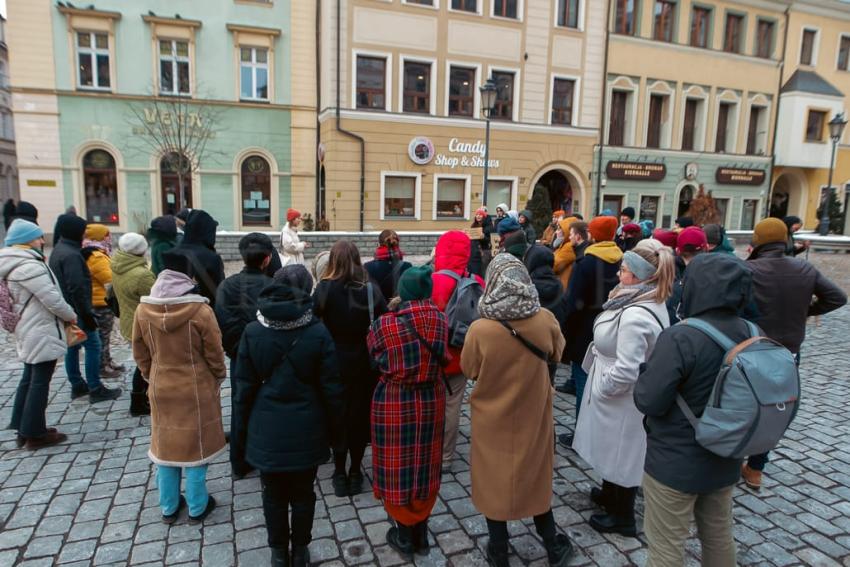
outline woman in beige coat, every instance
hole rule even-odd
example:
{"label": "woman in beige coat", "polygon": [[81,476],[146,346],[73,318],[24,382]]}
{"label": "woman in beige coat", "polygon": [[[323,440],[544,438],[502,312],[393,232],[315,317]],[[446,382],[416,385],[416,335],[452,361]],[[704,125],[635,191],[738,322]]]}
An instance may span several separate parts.
{"label": "woman in beige coat", "polygon": [[560,360],[564,343],[558,322],[552,313],[540,307],[538,294],[524,265],[510,254],[502,253],[493,259],[487,270],[485,292],[479,304],[481,318],[470,326],[461,356],[463,374],[476,382],[471,397],[471,458],[472,500],[477,509],[486,517],[490,538],[487,548],[487,558],[491,565],[503,567],[508,565],[508,542],[507,521],[533,517],[538,534],[543,538],[551,565],[566,566],[572,547],[566,535],[557,533],[551,506],[554,456],[553,391],[549,378],[547,360]]}
{"label": "woman in beige coat", "polygon": [[[181,266],[182,255],[167,252],[163,257],[166,268],[159,275],[149,296],[143,296],[136,311],[133,332],[133,355],[143,376],[149,383],[148,395],[151,408],[151,442],[149,457],[157,466],[157,480],[164,523],[170,524],[176,520],[181,508],[188,505],[189,523],[200,523],[216,506],[215,500],[208,494],[205,483],[208,463],[226,449],[221,415],[220,386],[227,375],[220,331],[207,299],[198,294],[196,283],[184,273],[189,266]],[[180,494],[181,474],[185,470],[185,499]]]}

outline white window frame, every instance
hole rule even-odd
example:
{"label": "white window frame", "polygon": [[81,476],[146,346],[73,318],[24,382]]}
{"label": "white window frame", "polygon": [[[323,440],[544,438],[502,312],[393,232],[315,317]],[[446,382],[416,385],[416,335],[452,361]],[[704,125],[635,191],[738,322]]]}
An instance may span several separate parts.
{"label": "white window frame", "polygon": [[401,0],[401,5],[408,5],[420,8],[428,9],[433,10],[439,10],[440,7],[439,2],[441,0],[432,0],[432,5],[422,4],[417,3],[410,0]]}
{"label": "white window frame", "polygon": [[[518,190],[518,186],[519,178],[516,176],[494,176],[490,175],[488,181],[508,181],[511,183],[510,198],[510,202],[508,204],[511,210],[517,210]],[[492,206],[492,214],[495,214],[495,207],[499,204],[497,203]],[[483,191],[483,182],[482,184],[482,193]]]}
{"label": "white window frame", "polygon": [[[177,39],[165,37],[156,37],[157,62],[160,64],[157,68],[157,75],[158,91],[160,95],[192,97],[193,92],[192,42],[185,39]],[[174,90],[169,92],[163,90],[162,83],[161,64],[164,60],[171,63]],[[178,63],[183,61],[189,65],[189,92],[179,92],[179,80]],[[171,46],[171,55],[167,56],[163,56],[160,50],[160,42],[168,41]],[[176,43],[186,43],[187,47],[187,56],[177,56]],[[240,68],[240,78],[241,76],[241,66]]]}
{"label": "white window frame", "polygon": [[[705,151],[707,134],[706,130],[708,113],[709,92],[696,84],[683,91],[681,97],[679,122],[681,135],[679,141],[679,148],[683,151],[701,152]],[[686,106],[688,99],[699,100],[702,105],[696,116],[695,124],[694,147],[691,151],[683,149]]]}
{"label": "white window frame", "polygon": [[[476,119],[480,117],[481,110],[480,107],[480,94],[479,87],[482,83],[481,82],[482,65],[478,63],[467,62],[451,60],[447,60],[445,67],[445,98],[443,110],[443,115],[447,117],[461,119]],[[473,100],[473,115],[469,117],[461,116],[450,116],[449,111],[450,83],[451,68],[456,67],[471,69],[475,69]]]}
{"label": "white window frame", "polygon": [[[821,37],[821,31],[819,27],[807,25],[801,28],[797,61],[799,66],[815,68],[817,67]],[[812,50],[812,58],[810,64],[803,64],[801,60],[802,56],[803,43],[803,39],[806,31],[813,31],[815,34]]]}
{"label": "white window frame", "polygon": [[[747,149],[746,147],[747,143],[749,124],[752,108],[756,107],[761,108],[764,112],[759,121],[765,123],[766,127],[764,134],[764,140],[763,153],[747,154],[757,156],[764,155],[768,155],[770,143],[771,125],[771,101],[767,99],[764,95],[758,94],[749,98],[747,108],[747,115],[744,124],[744,145],[742,153],[746,154]],[[755,146],[758,148],[758,138]]]}
{"label": "white window frame", "polygon": [[841,46],[842,40],[845,38],[850,39],[850,33],[842,32],[838,36],[835,58],[835,68],[839,71],[850,72],[850,53],[848,53],[847,64],[847,68],[843,69],[838,66],[840,56]]}
{"label": "white window frame", "polygon": [[676,91],[665,82],[658,80],[647,87],[644,105],[644,126],[642,134],[643,147],[648,148],[647,144],[649,127],[649,118],[652,95],[659,95],[667,98],[667,119],[666,124],[662,121],[659,147],[650,149],[672,149],[674,114],[674,99]]}
{"label": "white window frame", "polygon": [[351,74],[352,78],[350,106],[352,110],[371,112],[377,111],[377,109],[361,109],[357,108],[357,60],[359,56],[374,58],[381,58],[385,60],[385,106],[384,110],[389,113],[392,109],[392,60],[393,58],[391,53],[385,52],[354,49],[352,52],[352,70]]}
{"label": "white window frame", "polygon": [[[439,221],[449,221],[470,220],[471,200],[471,175],[467,174],[441,174],[434,174],[433,188],[432,209],[432,220]],[[462,217],[439,217],[437,213],[438,189],[439,181],[443,179],[451,179],[464,181],[464,213]]]}
{"label": "white window frame", "polygon": [[[411,115],[436,116],[437,84],[437,59],[433,58],[400,54],[399,59],[398,96],[397,102],[398,104],[398,112]],[[403,107],[404,91],[404,67],[406,62],[429,64],[430,68],[429,87],[429,111],[427,114],[421,113],[405,112]]]}
{"label": "white window frame", "polygon": [[[272,94],[272,79],[270,62],[271,60],[271,51],[268,47],[252,45],[238,45],[239,53],[239,92],[240,100],[252,102],[270,102]],[[252,97],[247,97],[243,96],[242,91],[242,72],[243,66],[249,66],[252,70]],[[257,69],[265,69],[267,78],[267,94],[266,98],[261,98],[256,96],[257,86]],[[251,49],[251,60],[249,63],[241,60],[241,49]],[[266,63],[257,63],[256,58],[258,50],[266,50]]]}
{"label": "white window frame", "polygon": [[501,21],[516,22],[524,22],[524,8],[525,0],[517,0],[517,18],[513,18],[495,15],[495,4],[497,0],[490,0],[490,12],[489,14],[491,18]]}
{"label": "white window frame", "polygon": [[634,83],[630,78],[621,76],[612,81],[609,81],[607,87],[606,110],[604,128],[605,144],[609,144],[610,123],[613,94],[615,91],[624,92],[628,92],[631,98],[627,105],[627,121],[624,134],[623,147],[635,146],[637,143],[637,130],[636,132],[638,107],[637,98],[640,91],[639,85]]}
{"label": "white window frame", "polygon": [[734,200],[732,196],[723,195],[717,196],[712,195],[715,200],[723,200],[728,201],[727,209],[726,214],[726,218],[721,219],[721,224],[727,231],[728,229],[731,215],[733,207],[733,202]]}
{"label": "white window frame", "polygon": [[486,0],[476,0],[476,9],[473,13],[465,10],[452,9],[452,0],[446,0],[446,7],[448,12],[460,14],[474,15],[483,16],[483,5]]}
{"label": "white window frame", "polygon": [[[556,29],[563,30],[584,31],[585,8],[586,0],[578,0],[578,6],[577,27],[562,26],[558,24],[559,10],[559,4],[561,0],[554,0],[553,13],[553,25]],[[562,0],[566,2],[570,0]]]}
{"label": "white window frame", "polygon": [[619,197],[622,201],[621,200],[622,205],[621,210],[617,212],[617,219],[619,216],[622,211],[622,209],[628,207],[628,193],[618,192],[622,190],[615,189],[614,192],[608,192],[603,189],[601,198],[601,202],[604,204],[606,197],[610,197],[614,198]]}
{"label": "white window frame", "polygon": [[[579,106],[581,98],[580,94],[581,84],[581,79],[579,76],[560,73],[552,73],[550,78],[548,102],[549,101],[548,109],[547,124],[559,127],[576,127],[579,123]],[[574,85],[573,91],[572,110],[571,120],[569,124],[553,124],[552,120],[552,116],[554,93],[554,84],[557,79],[568,80],[573,81]]]}
{"label": "white window frame", "polygon": [[741,98],[731,90],[724,90],[715,98],[712,128],[711,133],[713,142],[711,146],[714,152],[717,153],[717,130],[719,114],[719,109],[722,102],[733,106],[733,114],[727,127],[727,140],[725,154],[736,154],[738,146],[741,103]]}
{"label": "white window frame", "polygon": [[[753,230],[755,226],[759,221],[759,213],[762,209],[762,198],[757,196],[756,197],[745,195],[740,198],[740,212],[738,226],[738,230]],[[756,201],[755,212],[756,212],[753,225],[753,229],[746,229],[742,228],[743,219],[744,205],[745,201]],[[730,199],[730,207],[732,203]]]}
{"label": "white window frame", "polygon": [[[408,221],[419,221],[421,218],[421,197],[422,173],[412,173],[408,171],[380,171],[380,191],[379,214],[379,220]],[[414,217],[403,217],[391,216],[385,219],[384,207],[385,201],[385,183],[387,177],[402,177],[415,178]]]}
{"label": "white window frame", "polygon": [[[665,193],[649,192],[647,193],[638,193],[635,222],[640,222],[640,216],[642,199],[644,196],[649,197],[654,197],[660,199],[656,213],[656,218],[652,220],[656,229],[661,227],[661,219],[663,219],[663,215],[665,203]],[[612,194],[613,196],[617,195]]]}
{"label": "white window frame", "polygon": [[[77,81],[77,88],[81,90],[93,90],[107,92],[111,91],[113,82],[112,77],[112,72],[113,60],[110,47],[110,43],[113,35],[106,31],[102,31],[81,29],[73,29],[73,37],[76,57],[75,62]],[[86,55],[91,59],[92,71],[93,85],[83,85],[81,82],[81,72],[79,64],[79,59],[80,55]],[[100,77],[97,65],[97,57],[101,55],[106,55],[109,62],[109,69],[108,76],[110,85],[105,87],[99,86],[99,82]],[[91,43],[92,47],[83,47],[79,46],[78,36],[82,34],[86,34],[90,36]],[[107,39],[107,48],[96,48],[96,35],[104,35]]]}
{"label": "white window frame", "polygon": [[[512,73],[514,77],[512,103],[512,114],[510,122],[518,122],[519,118],[521,87],[521,71],[519,68],[515,68],[499,66],[488,66],[488,78],[492,77],[492,72]],[[500,119],[498,120],[494,119],[494,122],[506,122]]]}

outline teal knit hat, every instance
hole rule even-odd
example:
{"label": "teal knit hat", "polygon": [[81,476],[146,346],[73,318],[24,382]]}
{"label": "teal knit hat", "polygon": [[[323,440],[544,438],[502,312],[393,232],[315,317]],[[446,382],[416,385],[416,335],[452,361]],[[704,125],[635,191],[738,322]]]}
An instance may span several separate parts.
{"label": "teal knit hat", "polygon": [[36,224],[22,219],[15,219],[9,227],[4,241],[6,246],[10,246],[28,243],[40,237],[44,234],[42,229]]}
{"label": "teal knit hat", "polygon": [[426,299],[431,297],[432,291],[432,271],[430,267],[426,266],[420,266],[407,269],[400,278],[398,284],[398,293],[402,301],[408,301]]}

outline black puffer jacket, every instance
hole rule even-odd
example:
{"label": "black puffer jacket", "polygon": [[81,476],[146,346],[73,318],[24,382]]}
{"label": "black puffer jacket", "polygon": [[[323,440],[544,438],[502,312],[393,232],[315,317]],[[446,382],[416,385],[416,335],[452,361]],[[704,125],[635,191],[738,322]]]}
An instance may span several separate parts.
{"label": "black puffer jacket", "polygon": [[87,224],[86,219],[73,215],[63,214],[58,218],[55,229],[58,236],[58,241],[49,257],[49,266],[56,276],[65,301],[72,306],[77,315],[80,326],[86,330],[92,330],[97,328],[92,306],[92,285],[91,276],[82,253],[82,242]]}
{"label": "black puffer jacket", "polygon": [[228,357],[232,358],[236,357],[241,336],[249,323],[256,321],[257,301],[263,289],[273,280],[258,269],[245,267],[241,272],[227,278],[217,289],[215,306],[214,310],[222,335],[222,341],[223,347]]}
{"label": "black puffer jacket", "polygon": [[[704,410],[713,388],[725,354],[724,350],[699,330],[680,324],[666,328],[659,336],[655,347],[636,383],[634,397],[636,407],[645,414],[644,425],[647,432],[647,450],[644,470],[659,482],[678,491],[693,494],[706,494],[735,484],[740,477],[741,460],[721,457],[705,449],[696,442],[694,430],[675,402],[677,393],[681,394],[696,416],[700,416]],[[750,337],[746,322],[736,315],[751,299],[752,276],[744,262],[729,255],[704,254],[696,257],[685,272],[682,299],[682,312],[685,317],[700,317],[738,343]]]}
{"label": "black puffer jacket", "polygon": [[196,209],[191,212],[184,227],[184,235],[182,240],[173,250],[189,259],[192,275],[199,284],[200,293],[209,300],[211,305],[214,306],[218,286],[225,279],[223,261],[215,250],[216,232],[217,222],[205,211]]}
{"label": "black puffer jacket", "polygon": [[533,245],[526,252],[523,261],[531,277],[533,283],[538,292],[541,306],[553,312],[557,318],[563,314],[563,305],[561,301],[563,293],[563,289],[560,280],[553,271],[554,261],[554,252],[544,245]]}
{"label": "black puffer jacket", "polygon": [[411,263],[395,257],[391,259],[374,259],[364,264],[364,267],[367,271],[371,280],[377,285],[385,299],[393,299],[396,295],[397,283],[403,273],[413,265]]}
{"label": "black puffer jacket", "polygon": [[[288,330],[271,328],[256,320],[247,326],[240,343],[234,379],[233,412],[231,423],[231,463],[236,476],[244,475],[251,466],[263,472],[279,472],[303,470],[325,463],[329,456],[330,444],[341,436],[344,407],[344,387],[340,378],[333,340],[326,327],[315,317],[305,326]],[[271,322],[295,321],[311,307],[309,296],[297,297],[290,287],[275,283],[263,289],[258,301],[260,313]]]}
{"label": "black puffer jacket", "polygon": [[747,264],[753,273],[753,283],[756,314],[753,319],[765,332],[767,336],[779,342],[793,353],[798,353],[805,336],[807,317],[825,314],[847,304],[847,295],[837,286],[825,277],[811,264],[803,260],[787,256],[785,243],[779,242],[756,247],[748,259]]}

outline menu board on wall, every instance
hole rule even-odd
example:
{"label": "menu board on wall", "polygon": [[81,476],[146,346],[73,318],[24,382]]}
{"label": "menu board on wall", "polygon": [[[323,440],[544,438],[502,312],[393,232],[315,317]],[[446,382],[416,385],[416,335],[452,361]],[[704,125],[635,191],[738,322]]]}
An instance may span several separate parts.
{"label": "menu board on wall", "polygon": [[666,175],[666,165],[662,163],[632,162],[618,161],[608,161],[606,168],[606,174],[609,179],[645,181],[659,181],[664,179]]}

